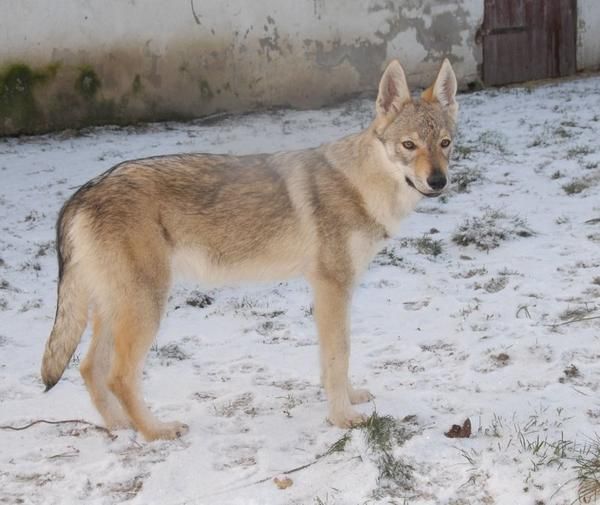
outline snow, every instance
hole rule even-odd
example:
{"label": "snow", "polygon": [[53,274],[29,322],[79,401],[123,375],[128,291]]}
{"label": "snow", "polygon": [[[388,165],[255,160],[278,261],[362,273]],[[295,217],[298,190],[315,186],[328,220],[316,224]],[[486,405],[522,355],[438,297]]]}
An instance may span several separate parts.
{"label": "snow", "polygon": [[[325,397],[319,385],[318,352],[309,291],[304,281],[219,288],[191,284],[175,286],[157,341],[148,358],[144,380],[145,397],[159,417],[187,422],[191,431],[179,441],[146,443],[131,430],[115,432],[116,438],[82,424],[36,425],[21,431],[0,430],[0,502],[36,504],[330,504],[396,503],[427,504],[571,504],[579,498],[575,458],[583,453],[600,425],[598,318],[600,283],[600,210],[600,77],[592,77],[544,85],[484,91],[460,96],[460,130],[451,171],[459,180],[442,199],[422,201],[381,255],[374,260],[357,289],[353,300],[351,373],[355,385],[369,388],[377,399],[360,410],[394,418],[412,430],[406,441],[393,446],[393,457],[410,467],[410,475],[402,485],[380,478],[381,461],[361,429],[353,430],[343,451],[325,454],[346,432],[327,424]],[[364,99],[317,111],[281,111],[226,118],[211,122],[153,124],[126,128],[107,128],[0,140],[0,424],[19,426],[38,419],[81,419],[100,424],[77,369],[89,341],[88,332],[59,385],[45,395],[39,375],[40,357],[54,317],[57,268],[54,247],[54,223],[60,206],[78,186],[121,160],[175,152],[223,152],[240,154],[303,148],[326,142],[366,127],[372,117],[373,101]],[[461,225],[488,216],[472,238],[482,243],[463,246],[452,240]],[[469,439],[448,439],[443,433],[470,417],[474,431]],[[315,464],[289,474],[294,484],[281,491],[271,479],[310,462]],[[202,293],[215,299],[209,306],[194,306]],[[496,244],[484,235],[503,230]]]}

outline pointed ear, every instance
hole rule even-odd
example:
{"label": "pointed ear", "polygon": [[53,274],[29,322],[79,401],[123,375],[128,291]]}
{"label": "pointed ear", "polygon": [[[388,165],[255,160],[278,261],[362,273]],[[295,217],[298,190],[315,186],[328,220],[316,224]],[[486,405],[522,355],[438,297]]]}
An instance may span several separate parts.
{"label": "pointed ear", "polygon": [[394,60],[389,63],[384,72],[379,85],[379,90],[376,105],[377,116],[386,116],[391,112],[398,111],[401,105],[411,99],[410,94],[403,69],[397,60]]}
{"label": "pointed ear", "polygon": [[424,101],[440,103],[449,113],[455,121],[458,110],[458,105],[455,99],[457,88],[457,83],[455,75],[451,65],[447,58],[443,63],[436,79],[433,85],[422,93],[421,97]]}

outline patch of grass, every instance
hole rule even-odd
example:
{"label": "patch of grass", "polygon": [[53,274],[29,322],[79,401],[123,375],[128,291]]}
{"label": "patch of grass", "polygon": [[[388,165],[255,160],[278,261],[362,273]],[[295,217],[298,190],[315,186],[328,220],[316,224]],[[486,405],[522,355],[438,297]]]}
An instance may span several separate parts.
{"label": "patch of grass", "polygon": [[343,452],[345,449],[352,436],[352,431],[347,431],[341,438],[332,444],[324,454],[319,457],[327,456],[336,453]]}
{"label": "patch of grass", "polygon": [[455,167],[452,171],[451,181],[452,187],[457,193],[469,193],[471,184],[478,182],[482,179],[482,172],[478,169],[463,167]]}
{"label": "patch of grass", "polygon": [[250,314],[257,317],[261,317],[271,319],[279,317],[285,314],[287,312],[284,310],[262,311],[257,311],[253,310]]}
{"label": "patch of grass", "polygon": [[110,484],[109,489],[110,493],[117,496],[119,502],[129,501],[137,496],[142,489],[144,481],[144,479],[150,474],[136,475],[133,479],[127,481]]}
{"label": "patch of grass", "polygon": [[282,412],[289,418],[293,417],[291,411],[296,407],[302,404],[304,402],[290,393],[287,396],[282,407]]}
{"label": "patch of grass", "polygon": [[27,301],[23,304],[19,310],[21,312],[27,312],[33,309],[37,309],[41,307],[42,305],[42,300],[40,299],[33,299]]}
{"label": "patch of grass", "polygon": [[221,417],[229,418],[241,412],[249,416],[254,417],[257,415],[257,409],[253,405],[254,397],[252,393],[244,393],[236,398],[236,399],[225,403],[213,406],[215,415]]}
{"label": "patch of grass", "polygon": [[233,301],[232,308],[236,311],[251,309],[258,307],[259,301],[251,298],[245,295],[241,299]]}
{"label": "patch of grass", "polygon": [[572,127],[576,127],[578,126],[576,122],[572,120],[565,120],[560,122],[561,126]]}
{"label": "patch of grass", "polygon": [[509,281],[508,277],[506,275],[502,275],[502,276],[495,278],[494,277],[489,280],[482,285],[478,284],[475,285],[475,289],[483,289],[489,293],[496,293],[504,289],[507,285]]}
{"label": "patch of grass", "polygon": [[516,215],[509,216],[498,210],[487,208],[480,217],[477,216],[468,218],[461,224],[452,236],[452,241],[461,246],[465,246],[473,245],[478,249],[486,251],[499,247],[502,242],[518,237],[531,237],[534,233],[528,226],[525,220]]}
{"label": "patch of grass", "polygon": [[383,266],[404,266],[404,259],[395,252],[394,248],[386,247],[376,256],[376,263]]}
{"label": "patch of grass", "polygon": [[361,429],[364,435],[367,445],[374,456],[376,464],[379,470],[378,481],[378,488],[374,493],[376,497],[392,493],[396,490],[406,491],[412,489],[412,479],[413,467],[395,456],[393,449],[402,445],[415,434],[414,425],[416,419],[412,416],[405,418],[401,421],[390,416],[379,416],[375,411]]}
{"label": "patch of grass", "polygon": [[578,194],[589,188],[591,186],[591,182],[587,180],[583,179],[576,179],[562,186],[562,188],[566,194],[570,195],[574,194]]}
{"label": "patch of grass", "polygon": [[563,321],[567,321],[579,319],[587,316],[592,313],[596,311],[596,305],[591,305],[586,304],[573,308],[574,307],[569,307],[559,314],[559,319]]}
{"label": "patch of grass", "polygon": [[214,298],[206,294],[201,293],[198,291],[193,291],[190,295],[185,301],[186,305],[197,308],[204,308],[211,305],[214,301]]}
{"label": "patch of grass", "polygon": [[37,272],[41,271],[41,263],[37,262],[28,261],[24,263],[19,266],[20,271],[32,270]]}
{"label": "patch of grass", "polygon": [[443,240],[435,240],[427,236],[417,239],[415,239],[414,243],[417,251],[421,254],[429,255],[435,257],[441,254],[443,250]]}
{"label": "patch of grass", "polygon": [[596,503],[600,498],[600,439],[597,434],[596,437],[588,442],[588,443],[576,458],[574,467],[577,473],[578,489],[578,498],[581,503]]}
{"label": "patch of grass", "polygon": [[403,489],[408,490],[412,489],[411,481],[412,477],[413,467],[389,453],[384,451],[379,458],[378,465],[380,471],[379,476],[379,480],[387,481]]}
{"label": "patch of grass", "polygon": [[564,138],[562,139],[570,138],[573,136],[573,132],[570,131],[561,126],[560,126],[554,130],[554,135],[557,137]]}
{"label": "patch of grass", "polygon": [[595,151],[586,145],[580,145],[569,149],[566,154],[567,159],[571,159],[576,158],[593,153]]}
{"label": "patch of grass", "polygon": [[546,407],[541,407],[523,422],[519,421],[515,416],[508,420],[494,414],[490,427],[480,427],[477,432],[491,438],[486,442],[482,436],[482,446],[480,451],[460,449],[461,454],[475,469],[479,466],[488,467],[500,461],[508,461],[522,469],[523,489],[540,488],[548,475],[560,473],[566,474],[572,462],[581,449],[576,442],[565,437],[563,427],[565,422],[570,419],[562,408],[551,409]]}
{"label": "patch of grass", "polygon": [[494,413],[491,421],[489,427],[484,428],[480,428],[486,436],[489,436],[499,438],[503,436],[505,428],[505,421],[503,417],[498,415]]}
{"label": "patch of grass", "polygon": [[475,276],[481,276],[487,274],[488,270],[484,267],[480,267],[478,268],[474,268],[470,269],[465,272],[462,272],[457,274],[452,277],[456,278],[469,279]]}
{"label": "patch of grass", "polygon": [[533,141],[528,144],[528,147],[538,147],[545,144],[542,136],[536,136]]}
{"label": "patch of grass", "polygon": [[166,345],[158,347],[159,346],[153,347],[150,350],[154,351],[157,356],[161,361],[161,365],[162,364],[169,366],[172,361],[182,361],[190,358],[190,356],[181,349],[177,343],[171,343]]}
{"label": "patch of grass", "polygon": [[507,147],[509,143],[508,139],[505,135],[498,131],[492,130],[488,130],[481,133],[478,138],[478,143],[485,148],[486,151],[489,151],[490,149],[495,150],[499,153],[505,155],[510,153]]}
{"label": "patch of grass", "polygon": [[569,454],[576,444],[572,441],[563,439],[553,440],[546,435],[542,436],[536,429],[535,434],[527,431],[527,427],[522,428],[516,425],[517,434],[517,438],[523,453],[528,453],[531,465],[531,471],[536,472],[541,468],[547,466],[555,466],[560,469],[564,467],[565,460],[569,459]]}
{"label": "patch of grass", "polygon": [[453,149],[453,155],[457,160],[464,159],[470,159],[474,151],[473,147],[463,144],[456,144]]}
{"label": "patch of grass", "polygon": [[407,429],[407,424],[414,426],[416,418],[412,416],[406,417],[401,421],[391,416],[381,416],[375,411],[369,418],[363,427],[362,427],[368,446],[375,450],[391,450],[392,447],[402,445],[414,435],[414,430]]}

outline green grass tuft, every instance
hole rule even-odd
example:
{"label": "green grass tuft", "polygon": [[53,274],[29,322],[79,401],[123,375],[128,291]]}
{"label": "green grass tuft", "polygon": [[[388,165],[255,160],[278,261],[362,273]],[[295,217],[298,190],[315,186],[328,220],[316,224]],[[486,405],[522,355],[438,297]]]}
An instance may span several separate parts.
{"label": "green grass tuft", "polygon": [[395,494],[399,491],[404,491],[412,489],[412,477],[413,467],[394,455],[394,449],[402,445],[415,434],[414,426],[415,418],[409,417],[399,420],[390,416],[380,416],[374,411],[365,424],[359,429],[363,431],[368,448],[373,453],[376,464],[379,470],[378,480],[379,488],[375,492],[375,496],[382,496],[386,494]]}
{"label": "green grass tuft", "polygon": [[517,237],[528,237],[534,234],[523,219],[517,216],[509,216],[498,210],[487,208],[481,216],[468,217],[458,228],[452,237],[452,241],[461,246],[475,245],[478,249],[486,251],[499,247],[502,242]]}

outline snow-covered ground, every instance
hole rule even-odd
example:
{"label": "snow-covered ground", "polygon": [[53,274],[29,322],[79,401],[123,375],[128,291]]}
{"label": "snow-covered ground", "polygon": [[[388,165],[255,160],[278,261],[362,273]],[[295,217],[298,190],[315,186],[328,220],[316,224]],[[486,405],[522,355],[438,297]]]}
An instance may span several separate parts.
{"label": "snow-covered ground", "polygon": [[[326,402],[319,385],[317,344],[308,288],[303,281],[221,288],[176,285],[155,346],[149,354],[144,383],[147,400],[160,417],[188,422],[191,432],[178,441],[146,443],[132,431],[115,432],[116,438],[84,424],[38,424],[21,431],[0,430],[0,502],[35,504],[282,504],[571,504],[579,498],[578,459],[586,456],[600,424],[600,303],[600,77],[537,87],[492,90],[460,96],[460,130],[454,154],[452,189],[442,199],[423,201],[365,275],[353,298],[352,377],[359,386],[367,385],[377,398],[361,410],[377,414],[371,427],[346,432],[326,424]],[[247,115],[205,123],[152,125],[128,128],[105,128],[37,137],[0,140],[0,424],[20,426],[35,420],[83,419],[100,424],[77,369],[90,338],[87,333],[63,380],[45,395],[38,371],[42,350],[53,321],[57,270],[54,246],[54,224],[60,204],[81,184],[121,160],[157,154],[195,151],[245,153],[294,149],[317,145],[366,127],[372,116],[372,100],[355,100],[335,108],[304,112],[286,111]],[[472,422],[471,438],[447,438],[444,433],[467,418]],[[281,491],[271,478],[311,462],[309,467],[288,474],[294,484]]]}

